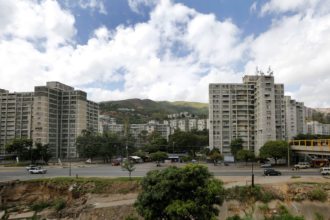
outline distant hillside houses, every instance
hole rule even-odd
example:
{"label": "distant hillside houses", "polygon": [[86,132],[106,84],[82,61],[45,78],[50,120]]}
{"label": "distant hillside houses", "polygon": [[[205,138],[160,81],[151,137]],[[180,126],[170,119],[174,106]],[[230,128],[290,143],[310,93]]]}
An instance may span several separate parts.
{"label": "distant hillside houses", "polygon": [[125,108],[119,108],[116,110],[121,111],[135,111],[135,109],[131,108],[133,109]]}
{"label": "distant hillside houses", "polygon": [[[175,130],[179,129],[186,132],[195,129],[201,131],[205,129],[209,129],[209,119],[194,119],[186,118],[184,119],[179,119],[165,120],[161,123],[155,120],[152,120],[145,124],[131,124],[130,133],[134,136],[137,141],[138,146],[141,141],[141,137],[142,131],[146,131],[146,136],[154,131],[159,132],[161,136],[168,140],[169,135],[173,134]],[[111,132],[115,132],[123,136],[124,134],[123,130],[125,124],[106,123],[102,125],[103,127],[103,132],[107,131]]]}
{"label": "distant hillside houses", "polygon": [[180,117],[184,118],[186,117],[190,118],[192,116],[188,113],[190,112],[179,112],[181,113],[176,113],[167,115],[167,116],[169,119],[182,118]]}

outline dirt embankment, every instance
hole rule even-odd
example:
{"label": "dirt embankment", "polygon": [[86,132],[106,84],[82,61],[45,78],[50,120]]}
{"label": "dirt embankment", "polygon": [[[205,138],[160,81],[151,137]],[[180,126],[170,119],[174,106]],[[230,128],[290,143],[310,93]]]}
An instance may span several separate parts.
{"label": "dirt embankment", "polygon": [[[17,212],[31,212],[31,205],[42,202],[46,202],[50,203],[63,198],[67,202],[65,208],[60,211],[56,212],[48,208],[39,218],[56,219],[96,219],[108,219],[119,220],[123,219],[130,214],[137,217],[142,220],[143,218],[138,216],[133,204],[141,190],[140,182],[130,181],[96,182],[90,181],[81,182],[68,181],[47,181],[43,182],[17,182],[0,187],[1,205],[11,207],[9,210],[14,217]],[[259,206],[265,205],[260,201],[246,201],[243,205],[242,200],[236,198],[232,195],[227,195],[224,204],[219,208],[221,213],[217,219],[224,219],[237,213],[243,216],[248,212],[256,219],[263,219],[263,215],[274,215],[274,213],[278,213],[280,205],[285,205],[293,215],[303,215],[313,220],[315,210],[320,213],[327,219],[330,219],[330,212],[328,214],[330,186],[330,180],[325,179],[316,183],[311,183],[302,178],[300,179],[291,179],[284,182],[270,183],[262,185],[262,192],[269,192],[274,195],[272,199],[267,202],[267,209],[260,210]],[[324,202],[320,202],[312,198],[310,192],[316,189],[321,189],[328,193]],[[298,181],[302,183],[295,183]]]}

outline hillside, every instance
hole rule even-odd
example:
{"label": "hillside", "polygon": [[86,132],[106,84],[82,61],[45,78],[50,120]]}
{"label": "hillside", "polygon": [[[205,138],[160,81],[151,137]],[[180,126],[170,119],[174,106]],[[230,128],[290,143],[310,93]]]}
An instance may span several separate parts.
{"label": "hillside", "polygon": [[179,101],[175,102],[163,101],[155,101],[148,99],[140,100],[142,99],[126,99],[128,100],[110,101],[105,101],[101,103],[100,108],[103,114],[107,114],[113,117],[117,118],[117,123],[123,123],[123,120],[127,111],[119,111],[118,108],[122,108],[135,109],[135,111],[128,111],[131,115],[130,119],[130,123],[135,124],[141,124],[145,123],[150,120],[154,119],[161,120],[166,119],[167,115],[184,111],[188,111],[189,113],[193,114],[198,117],[208,118],[208,104],[204,103]]}

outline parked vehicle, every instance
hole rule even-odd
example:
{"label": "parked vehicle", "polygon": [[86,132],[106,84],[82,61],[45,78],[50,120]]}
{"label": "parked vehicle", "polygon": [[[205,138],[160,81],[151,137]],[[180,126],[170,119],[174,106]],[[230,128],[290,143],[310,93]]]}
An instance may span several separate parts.
{"label": "parked vehicle", "polygon": [[32,174],[46,174],[47,172],[47,170],[40,167],[34,167],[32,168],[28,171]]}
{"label": "parked vehicle", "polygon": [[271,164],[265,164],[261,165],[261,168],[266,168],[271,167]]}
{"label": "parked vehicle", "polygon": [[306,169],[310,167],[310,164],[307,162],[299,162],[298,164],[294,165],[295,168],[304,169]]}
{"label": "parked vehicle", "polygon": [[328,167],[322,167],[324,168],[320,168],[318,172],[323,175],[330,175],[330,168]]}
{"label": "parked vehicle", "polygon": [[120,164],[120,162],[118,161],[116,161],[112,163],[112,166],[119,166]]}
{"label": "parked vehicle", "polygon": [[28,165],[26,168],[28,172],[31,168],[37,167],[37,165],[33,164]]}
{"label": "parked vehicle", "polygon": [[329,167],[329,160],[327,159],[315,159],[317,160],[312,160],[311,164],[310,162],[310,167]]}
{"label": "parked vehicle", "polygon": [[281,172],[271,169],[265,169],[264,172],[265,175],[267,176],[274,175],[278,175],[276,176],[281,175]]}

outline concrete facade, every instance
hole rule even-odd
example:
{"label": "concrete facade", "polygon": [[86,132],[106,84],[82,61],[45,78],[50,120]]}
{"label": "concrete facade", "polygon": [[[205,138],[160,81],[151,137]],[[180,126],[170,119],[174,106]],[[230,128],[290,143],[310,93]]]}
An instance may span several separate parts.
{"label": "concrete facade", "polygon": [[287,140],[291,137],[299,133],[304,133],[307,129],[304,117],[305,112],[303,103],[297,103],[289,97],[284,97],[284,85],[275,83],[273,74],[267,75],[262,74],[258,75],[248,75],[243,78],[243,83],[216,83],[209,84],[209,120],[210,148],[218,147],[223,155],[230,155],[230,142],[238,137],[244,140],[244,149],[252,150],[258,155],[261,147],[269,140]]}
{"label": "concrete facade", "polygon": [[315,135],[330,135],[330,124],[322,124],[316,121],[310,121],[312,122],[307,122],[307,133]]}
{"label": "concrete facade", "polygon": [[92,127],[96,132],[98,129],[98,114],[99,108],[98,103],[87,100],[87,96],[86,92],[79,90],[74,90],[74,88],[58,82],[47,82],[46,86],[35,86],[34,92],[22,93],[10,93],[8,92],[0,94],[0,109],[1,114],[0,147],[2,152],[4,152],[4,145],[11,137],[15,138],[24,137],[32,138],[34,142],[39,142],[43,144],[49,144],[54,157],[76,157],[75,139],[85,128]]}

